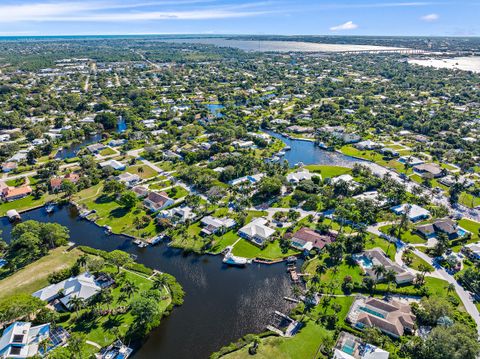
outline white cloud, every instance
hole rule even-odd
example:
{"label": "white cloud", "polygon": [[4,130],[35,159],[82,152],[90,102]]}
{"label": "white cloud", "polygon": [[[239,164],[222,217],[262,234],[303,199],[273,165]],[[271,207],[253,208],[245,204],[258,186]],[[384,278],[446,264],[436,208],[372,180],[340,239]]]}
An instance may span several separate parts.
{"label": "white cloud", "polygon": [[353,30],[358,28],[358,25],[354,23],[352,22],[354,21],[349,21],[345,23],[343,23],[343,24],[331,27],[330,28],[331,31],[340,31]]}
{"label": "white cloud", "polygon": [[421,17],[421,20],[428,22],[432,22],[436,21],[441,17],[437,14],[433,13],[432,14],[428,14]]}

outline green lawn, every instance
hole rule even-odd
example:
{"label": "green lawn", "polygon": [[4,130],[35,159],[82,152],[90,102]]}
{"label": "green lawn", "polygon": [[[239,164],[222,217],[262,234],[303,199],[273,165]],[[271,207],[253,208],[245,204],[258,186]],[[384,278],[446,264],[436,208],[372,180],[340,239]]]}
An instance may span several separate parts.
{"label": "green lawn", "polygon": [[351,146],[343,146],[340,150],[343,154],[360,158],[368,160],[376,163],[382,166],[391,168],[401,173],[411,173],[412,169],[405,169],[404,165],[395,159],[386,160],[383,155],[375,151],[363,150],[359,150]]}
{"label": "green lawn", "polygon": [[189,193],[186,189],[181,186],[175,186],[175,187],[168,189],[166,192],[170,198],[175,199],[179,199],[184,197],[188,195]]}
{"label": "green lawn", "polygon": [[478,206],[480,206],[480,197],[473,196],[472,194],[466,192],[462,192],[459,198],[459,203],[464,205],[470,208],[474,208]]}
{"label": "green lawn", "polygon": [[103,156],[107,156],[116,154],[117,152],[111,148],[109,147],[106,148],[102,150],[101,150],[99,154]]}
{"label": "green lawn", "polygon": [[74,249],[68,252],[64,251],[69,247],[60,247],[50,251],[47,255],[21,269],[10,276],[0,281],[0,299],[9,296],[26,293],[30,294],[40,289],[49,285],[48,279],[48,275],[54,272],[71,267],[82,254],[78,249]]}
{"label": "green lawn", "polygon": [[237,256],[248,258],[256,258],[270,260],[274,260],[281,259],[287,257],[291,255],[297,254],[300,252],[289,249],[286,253],[282,253],[280,246],[278,241],[271,242],[266,245],[264,249],[262,249],[253,244],[249,240],[241,239],[235,246],[233,250],[233,254]]}
{"label": "green lawn", "polygon": [[480,230],[480,223],[466,219],[462,219],[458,221],[459,226],[472,233],[472,237],[477,239],[479,238]]}
{"label": "green lawn", "polygon": [[237,241],[239,237],[235,230],[233,230],[228,232],[221,236],[214,236],[214,240],[212,248],[211,247],[210,252],[214,254],[218,254],[222,252],[226,247],[231,245]]}
{"label": "green lawn", "polygon": [[[129,312],[113,316],[101,316],[85,321],[77,318],[77,316],[91,309],[85,309],[76,314],[72,314],[68,320],[64,322],[57,323],[72,333],[82,333],[86,334],[86,339],[98,344],[103,347],[107,346],[116,339],[115,335],[112,328],[117,326],[122,337],[130,331],[130,328],[134,321],[134,317]],[[133,302],[142,295],[142,293],[152,288],[153,282],[142,275],[129,271],[125,271],[125,279],[134,283],[139,290],[134,294],[129,301]],[[108,304],[101,304],[101,309],[115,308],[125,306],[124,302],[118,301],[120,300],[122,284],[112,289],[113,300]],[[162,290],[163,300],[158,303],[160,310],[164,312],[170,303],[171,299],[169,294],[166,290]],[[89,348],[89,350],[98,351],[94,348]],[[109,268],[112,272],[116,270]]]}
{"label": "green lawn", "polygon": [[[434,270],[433,266],[432,266],[424,260],[413,253],[410,254],[410,255],[412,259],[412,263],[408,265],[411,268],[418,271],[419,270],[421,265],[424,265],[431,269],[432,271]],[[405,262],[405,252],[402,257],[402,258]]]}
{"label": "green lawn", "polygon": [[0,216],[4,216],[9,209],[14,209],[20,212],[44,205],[47,202],[55,200],[59,196],[55,195],[47,194],[38,199],[34,199],[31,195],[21,199],[10,202],[7,202],[0,204]]}
{"label": "green lawn", "polygon": [[336,177],[345,174],[349,174],[352,170],[349,168],[339,166],[317,165],[308,165],[304,167],[312,172],[313,172],[321,173],[323,179],[328,178]]}
{"label": "green lawn", "polygon": [[137,237],[148,238],[152,237],[158,234],[157,228],[153,219],[145,227],[138,229],[136,227],[136,220],[148,215],[141,207],[141,204],[138,204],[139,208],[127,209],[119,205],[112,196],[106,196],[102,194],[100,187],[95,188],[91,188],[86,191],[84,197],[81,193],[77,194],[76,198],[85,198],[77,200],[77,203],[85,206],[90,210],[95,209],[95,221],[99,226],[107,225],[111,227],[113,232],[118,234],[123,233]]}
{"label": "green lawn", "polygon": [[[413,244],[423,244],[427,241],[418,235],[409,231],[405,231],[407,232],[403,232],[400,239],[405,242]],[[387,225],[379,228],[380,231],[385,234],[389,234],[389,229],[393,226],[391,225]],[[394,236],[397,237],[397,235]]]}
{"label": "green lawn", "polygon": [[395,255],[396,249],[395,244],[377,236],[370,234],[370,238],[367,239],[365,245],[365,249],[372,249],[377,247],[380,248],[386,253],[389,258],[393,260]]}
{"label": "green lawn", "polygon": [[136,165],[128,167],[126,171],[133,174],[136,174],[143,179],[147,179],[155,177],[158,173],[152,168],[150,166],[144,165]]}

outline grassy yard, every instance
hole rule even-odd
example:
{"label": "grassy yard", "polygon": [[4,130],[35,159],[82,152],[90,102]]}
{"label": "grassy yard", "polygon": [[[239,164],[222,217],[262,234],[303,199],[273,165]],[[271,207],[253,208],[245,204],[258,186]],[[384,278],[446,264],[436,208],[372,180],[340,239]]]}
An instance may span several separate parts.
{"label": "grassy yard", "polygon": [[[411,264],[410,264],[407,266],[415,270],[419,271],[421,265],[427,266],[429,268],[433,271],[434,270],[433,266],[432,266],[424,260],[413,253],[411,253],[410,256],[412,260]],[[406,261],[406,257],[405,252],[402,257],[403,260]]]}
{"label": "grassy yard", "polygon": [[387,255],[389,258],[393,260],[396,252],[395,244],[377,236],[371,234],[370,237],[366,241],[365,245],[365,249],[372,249],[377,247],[382,249]]}
{"label": "grassy yard", "polygon": [[60,247],[53,250],[47,255],[21,269],[12,275],[0,281],[0,299],[9,296],[25,293],[29,294],[49,285],[48,279],[48,275],[56,271],[71,267],[82,254],[78,249],[74,249],[68,252],[64,251],[69,247]]}
{"label": "grassy yard", "polygon": [[143,179],[147,179],[155,177],[158,173],[152,168],[149,166],[143,164],[141,165],[136,165],[128,167],[126,171],[129,173],[136,174],[141,178]]}
{"label": "grassy yard", "polygon": [[96,188],[91,188],[82,193],[77,194],[74,198],[78,198],[77,203],[85,206],[90,210],[94,209],[96,212],[96,223],[101,226],[106,225],[111,226],[113,233],[123,233],[137,237],[148,238],[158,235],[156,226],[153,218],[144,228],[136,229],[136,221],[148,214],[142,209],[140,203],[138,208],[127,209],[119,205],[112,196],[103,195],[100,186]]}
{"label": "grassy yard", "polygon": [[39,199],[35,199],[31,195],[21,199],[10,202],[7,202],[0,204],[0,216],[4,216],[8,210],[12,209],[16,209],[18,212],[23,211],[44,205],[46,202],[54,200],[59,197],[56,195],[46,194]]}
{"label": "grassy yard", "polygon": [[298,251],[294,251],[289,249],[287,253],[282,252],[278,241],[271,242],[266,245],[264,249],[259,248],[250,242],[242,238],[235,246],[233,250],[233,254],[237,256],[248,258],[258,258],[262,259],[271,260],[281,259],[287,257],[291,255],[298,254]]}
{"label": "grassy yard", "polygon": [[100,155],[105,156],[113,155],[117,153],[116,151],[111,148],[108,147],[100,151]]}
{"label": "grassy yard", "polygon": [[459,203],[464,205],[470,208],[474,208],[478,206],[480,206],[480,197],[473,196],[472,194],[466,192],[462,192],[459,198]]}
{"label": "grassy yard", "polygon": [[222,252],[226,247],[231,245],[237,241],[239,237],[235,230],[234,232],[234,230],[228,232],[221,236],[214,236],[214,240],[212,248],[210,250],[211,253],[218,254]]}
{"label": "grassy yard", "polygon": [[352,170],[349,168],[339,166],[317,165],[307,165],[309,166],[305,166],[305,168],[312,172],[322,173],[321,174],[323,179],[328,178],[336,177],[345,174],[349,174]]}
{"label": "grassy yard", "polygon": [[401,173],[407,173],[405,174],[411,173],[412,169],[405,169],[404,165],[395,159],[388,160],[384,158],[384,156],[375,151],[359,150],[353,147],[349,146],[343,146],[340,150],[343,154],[360,158],[374,162],[382,166],[391,168]]}
{"label": "grassy yard", "polygon": [[[427,241],[418,235],[409,231],[405,231],[407,232],[403,232],[400,239],[405,242],[407,243],[416,244],[423,244]],[[392,226],[393,225],[387,225],[379,228],[380,231],[385,234],[389,234],[389,231]]]}
{"label": "grassy yard", "polygon": [[184,197],[188,195],[189,193],[186,189],[181,186],[175,186],[175,187],[168,189],[166,192],[170,198],[175,199],[179,199]]}
{"label": "grassy yard", "polygon": [[474,238],[478,239],[480,234],[480,223],[466,219],[461,219],[458,223],[460,226],[461,227],[472,233],[472,238]]}

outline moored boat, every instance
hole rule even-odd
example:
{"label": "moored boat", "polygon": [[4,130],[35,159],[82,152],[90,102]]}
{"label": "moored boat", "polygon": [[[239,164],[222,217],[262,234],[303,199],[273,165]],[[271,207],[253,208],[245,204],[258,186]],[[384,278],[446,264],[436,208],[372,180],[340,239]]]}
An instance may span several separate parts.
{"label": "moored boat", "polygon": [[6,214],[10,222],[15,222],[21,220],[21,216],[20,215],[15,209],[10,209],[12,210],[8,210]]}
{"label": "moored boat", "polygon": [[45,209],[47,213],[52,213],[54,211],[55,207],[53,203],[50,203],[46,205]]}
{"label": "moored boat", "polygon": [[224,263],[228,265],[235,266],[244,266],[249,263],[251,262],[246,258],[234,256],[234,255],[230,253],[224,256],[223,263]]}

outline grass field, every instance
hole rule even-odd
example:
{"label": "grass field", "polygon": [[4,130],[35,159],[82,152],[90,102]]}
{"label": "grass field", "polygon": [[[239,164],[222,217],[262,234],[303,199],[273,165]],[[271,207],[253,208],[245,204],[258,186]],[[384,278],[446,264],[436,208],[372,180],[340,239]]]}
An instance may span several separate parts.
{"label": "grass field", "polygon": [[[424,260],[413,253],[411,253],[412,262],[407,266],[415,270],[420,270],[420,266],[423,265],[427,266],[429,268],[433,271],[434,270],[433,266],[432,266]],[[405,252],[402,257],[402,258],[405,262]]]}
{"label": "grass field", "polygon": [[28,196],[24,198],[10,202],[5,202],[0,205],[0,216],[4,216],[9,209],[14,209],[20,212],[40,206],[44,205],[46,202],[54,200],[59,196],[55,195],[48,194],[43,196],[39,199],[34,199],[33,196]]}
{"label": "grass field", "polygon": [[0,281],[0,299],[8,296],[25,293],[30,294],[44,287],[49,285],[47,278],[49,274],[72,266],[81,255],[82,253],[77,248],[65,253],[66,247],[60,247],[53,250],[47,255],[21,269],[12,275]]}
{"label": "grass field", "polygon": [[143,164],[141,165],[136,165],[128,167],[126,171],[129,173],[136,174],[141,178],[143,179],[147,179],[155,177],[158,173],[152,168],[149,166]]}
{"label": "grass field", "polygon": [[233,254],[237,256],[248,258],[257,258],[269,260],[275,260],[284,258],[298,253],[300,252],[289,249],[285,254],[281,249],[278,241],[271,242],[266,245],[264,249],[259,248],[250,242],[242,238],[235,246],[233,250]]}
{"label": "grass field", "polygon": [[459,198],[459,203],[464,205],[470,208],[474,208],[478,206],[480,206],[480,197],[473,196],[472,194],[466,192],[462,192]]}
{"label": "grass field", "polygon": [[111,227],[114,233],[123,233],[137,237],[148,238],[152,237],[158,234],[154,220],[152,220],[143,228],[137,229],[136,226],[137,219],[144,217],[147,213],[143,209],[139,208],[127,209],[121,206],[115,201],[113,197],[103,195],[101,189],[101,184],[78,193],[74,198],[79,204],[86,206],[90,210],[95,209],[97,218],[95,222],[100,226],[107,225]]}
{"label": "grass field", "polygon": [[[418,235],[410,232],[411,231],[405,231],[407,232],[403,232],[400,239],[405,242],[413,244],[423,244],[427,241]],[[387,225],[379,228],[380,231],[385,234],[389,234],[389,229],[393,226],[391,225]]]}
{"label": "grass field", "polygon": [[180,186],[176,186],[172,188],[167,190],[166,192],[170,198],[175,199],[179,199],[184,197],[188,195],[189,193],[186,189]]}
{"label": "grass field", "polygon": [[305,166],[305,168],[312,172],[322,173],[321,174],[323,179],[328,178],[330,178],[342,175],[351,173],[352,170],[349,168],[339,166],[317,165],[307,165],[309,166]]}
{"label": "grass field", "polygon": [[105,156],[113,155],[117,153],[116,151],[111,148],[108,147],[100,151],[100,155]]}

